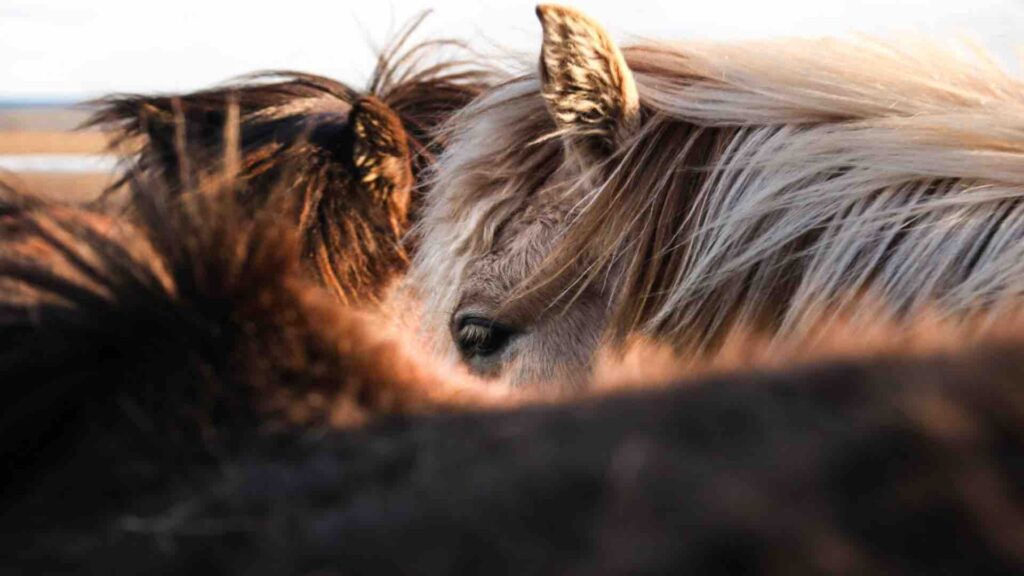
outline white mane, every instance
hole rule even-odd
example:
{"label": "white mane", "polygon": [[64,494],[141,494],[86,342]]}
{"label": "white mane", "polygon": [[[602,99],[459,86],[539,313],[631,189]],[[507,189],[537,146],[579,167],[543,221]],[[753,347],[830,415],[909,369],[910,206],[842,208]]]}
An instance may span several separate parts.
{"label": "white mane", "polygon": [[[866,298],[897,318],[925,309],[951,316],[994,312],[1024,296],[1024,86],[976,51],[917,43],[903,48],[867,39],[722,43],[648,44],[623,50],[637,83],[646,121],[620,151],[570,181],[565,193],[578,201],[565,223],[565,234],[533,281],[542,283],[582,255],[594,258],[588,280],[611,283],[620,313],[613,321],[621,331],[637,330],[678,341],[705,340],[731,325],[769,322],[778,333],[799,331]],[[544,107],[536,74],[528,74],[492,91],[451,121],[452,143],[438,167],[419,233],[423,247],[414,268],[414,281],[427,286],[428,310],[448,310],[466,263],[491,251],[495,229],[524,209],[538,186],[551,186],[569,162]]]}

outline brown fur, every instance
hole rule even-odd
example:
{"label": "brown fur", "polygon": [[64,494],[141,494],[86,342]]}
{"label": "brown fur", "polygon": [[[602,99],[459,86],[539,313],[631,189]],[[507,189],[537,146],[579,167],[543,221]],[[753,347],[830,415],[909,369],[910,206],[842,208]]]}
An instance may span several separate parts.
{"label": "brown fur", "polygon": [[[190,189],[167,189],[162,178],[136,180],[136,215],[129,220],[43,203],[10,193],[0,208],[0,370],[4,378],[0,449],[6,473],[0,500],[0,567],[21,571],[296,573],[365,572],[759,573],[1012,572],[1024,561],[1021,452],[1023,362],[1019,330],[997,345],[956,323],[908,333],[880,322],[875,349],[857,329],[784,347],[754,337],[725,341],[743,367],[774,361],[786,364],[767,371],[732,373],[657,389],[648,372],[633,393],[523,407],[543,396],[493,393],[408,351],[370,317],[345,308],[301,273],[301,234],[276,216],[296,209],[290,187],[272,191],[254,213],[242,204],[249,183],[228,169],[208,180],[184,170]],[[479,282],[466,301],[530,319],[528,309],[503,308],[510,275],[528,276],[558,236],[556,216],[568,209],[556,189],[539,189],[552,212],[526,203],[491,207],[513,215],[486,233],[508,252],[470,272]],[[551,373],[532,372],[568,387],[591,379],[573,352],[598,346],[579,330],[579,346],[547,350],[571,359]],[[584,327],[608,313],[600,284],[590,284],[594,297],[573,321]],[[853,357],[794,369],[789,362],[821,349]],[[664,380],[693,371],[690,356],[663,358]],[[529,161],[550,167],[563,148],[553,155]],[[373,178],[355,183],[374,191],[380,182]]]}
{"label": "brown fur", "polygon": [[52,523],[45,505],[32,509],[40,528],[14,517],[21,529],[0,544],[0,566],[46,571],[58,567],[94,571],[194,573],[197,565],[218,572],[255,574],[473,572],[858,574],[865,573],[1014,573],[1024,561],[1021,469],[1024,365],[1019,338],[1004,345],[965,348],[950,354],[918,357],[897,355],[826,363],[774,371],[733,373],[665,387],[538,407],[385,419],[364,427],[313,435],[299,431],[248,437],[244,453],[189,472],[185,481],[147,499],[126,497],[99,520]]}
{"label": "brown fur", "polygon": [[[220,181],[176,203],[153,181],[130,224],[115,217],[35,201],[9,191],[0,214],[0,281],[23,290],[0,292],[0,373],[5,374],[0,449],[7,474],[0,495],[0,567],[11,570],[194,573],[198,566],[220,572],[307,574],[318,571],[463,573],[467,570],[576,571],[587,573],[701,572],[724,567],[771,573],[967,570],[988,572],[1019,565],[1022,560],[1020,490],[1022,349],[1019,329],[1003,343],[966,346],[962,333],[922,329],[899,340],[881,327],[876,337],[903,351],[866,357],[862,347],[845,360],[720,374],[702,381],[655,382],[539,406],[540,396],[494,393],[413,355],[369,317],[346,308],[301,273],[297,233],[271,209],[251,215],[238,203],[238,181]],[[769,360],[772,350],[737,341],[737,351]],[[836,338],[830,353],[864,343]],[[295,200],[279,193],[268,200],[270,209]]]}
{"label": "brown fur", "polygon": [[[299,426],[309,429],[362,422],[369,414],[431,410],[468,403],[474,406],[501,403],[500,396],[470,387],[456,375],[441,376],[427,368],[368,317],[344,307],[302,275],[296,230],[274,216],[291,200],[278,196],[254,217],[236,202],[238,181],[219,183],[175,202],[151,180],[131,223],[78,208],[48,205],[8,192],[0,218],[0,283],[7,288],[0,293],[0,371],[4,376],[4,409],[0,422],[0,450],[12,482],[5,490],[5,507],[20,507],[62,491],[79,506],[102,506],[106,500],[95,491],[112,482],[127,494],[161,482],[166,468],[216,458],[253,434]],[[78,472],[51,475],[56,462]]]}
{"label": "brown fur", "polygon": [[427,60],[434,52],[460,46],[457,42],[442,40],[406,47],[410,36],[422,19],[416,19],[381,56],[367,91],[360,91],[329,79],[307,74],[285,72],[257,76],[248,81],[182,96],[118,96],[105,99],[91,122],[119,133],[114,145],[118,150],[133,142],[142,146],[126,172],[159,174],[172,189],[189,188],[193,180],[236,169],[244,180],[247,203],[257,209],[283,181],[301,198],[294,217],[303,235],[303,252],[312,271],[342,300],[349,303],[378,301],[391,280],[405,271],[409,247],[402,240],[418,204],[415,182],[445,144],[432,134],[437,125],[476,96],[489,82],[490,72],[463,61],[445,60],[435,64]]}

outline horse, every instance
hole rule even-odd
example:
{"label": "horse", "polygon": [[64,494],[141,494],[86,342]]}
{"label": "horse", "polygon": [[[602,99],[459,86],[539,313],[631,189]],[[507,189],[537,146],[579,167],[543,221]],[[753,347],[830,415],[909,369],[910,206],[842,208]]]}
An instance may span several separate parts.
{"label": "horse", "polygon": [[[247,180],[228,170],[210,180],[189,173],[183,191],[159,178],[136,174],[133,214],[123,217],[33,200],[9,190],[0,206],[0,372],[4,377],[0,451],[8,471],[0,500],[0,565],[13,571],[53,571],[194,573],[196,569],[266,573],[499,570],[605,572],[735,570],[793,572],[941,571],[1011,572],[1022,564],[1020,496],[1022,339],[972,345],[952,327],[942,354],[871,357],[670,382],[547,403],[544,396],[496,389],[420,357],[303,273],[302,231],[278,217],[300,202],[286,185],[268,195],[255,213],[245,204]],[[476,345],[486,350],[494,325],[467,323],[488,332]]]}
{"label": "horse", "polygon": [[712,354],[736,331],[758,331],[783,341],[809,337],[839,316],[869,324],[928,315],[983,325],[1020,301],[1024,283],[1024,86],[981,55],[937,46],[898,46],[868,39],[796,39],[748,42],[643,43],[621,50],[599,24],[573,9],[547,5],[536,9],[544,32],[539,67],[495,86],[451,119],[445,129],[449,144],[435,168],[416,235],[421,248],[415,257],[408,286],[424,300],[423,328],[444,357],[514,386],[547,381],[578,387],[587,381],[596,348],[641,334],[693,354]]}
{"label": "horse", "polygon": [[300,231],[277,215],[294,209],[292,188],[283,187],[266,200],[266,209],[251,213],[243,203],[245,179],[217,179],[183,195],[154,178],[132,184],[139,190],[132,215],[115,215],[90,207],[53,204],[7,188],[0,204],[0,369],[4,382],[0,448],[5,464],[3,516],[21,523],[27,536],[39,536],[40,524],[59,531],[103,519],[121,501],[144,497],[169,482],[186,481],[194,469],[215,465],[250,438],[285,429],[315,430],[356,424],[371,415],[437,410],[466,401],[477,407],[499,399],[449,372],[442,378],[423,367],[397,337],[380,328],[380,321],[341,303],[302,271]]}
{"label": "horse", "polygon": [[33,300],[2,298],[0,371],[5,377],[1,451],[9,473],[0,500],[0,567],[11,571],[192,574],[197,570],[261,574],[462,572],[711,573],[1012,573],[1024,563],[1023,469],[1024,363],[1020,325],[1009,340],[970,347],[957,340],[939,354],[863,356],[774,370],[742,371],[542,403],[518,401],[479,384],[462,389],[453,374],[411,357],[301,272],[297,231],[266,213],[254,220],[236,202],[237,190],[190,195],[184,210],[151,191],[138,219],[114,222],[109,215],[21,201],[4,209],[5,250],[0,250],[0,279],[20,285]]}
{"label": "horse", "polygon": [[301,232],[279,216],[299,200],[285,184],[254,214],[244,205],[246,179],[214,178],[183,194],[153,175],[131,185],[139,194],[132,214],[111,214],[83,206],[58,205],[7,189],[0,206],[0,372],[4,377],[0,451],[7,472],[0,496],[0,567],[10,572],[251,572],[256,574],[356,572],[704,572],[724,569],[779,573],[1011,572],[1024,561],[1021,512],[1024,333],[1013,323],[1004,339],[967,347],[951,325],[943,346],[911,355],[908,344],[873,355],[823,356],[817,363],[741,370],[639,383],[561,397],[497,389],[419,354],[368,314],[347,306],[302,270]]}
{"label": "horse", "polygon": [[[343,301],[351,304],[378,303],[393,280],[403,274],[409,262],[409,248],[403,238],[419,203],[415,183],[445,145],[432,134],[436,126],[479,94],[492,80],[493,70],[464,58],[434,55],[466,48],[454,40],[436,40],[410,45],[410,39],[425,15],[413,20],[380,55],[366,90],[358,90],[325,77],[289,71],[254,74],[219,88],[175,96],[113,95],[93,103],[99,108],[86,125],[102,127],[113,134],[111,149],[122,153],[127,149],[124,174],[144,173],[159,175],[172,190],[192,189],[191,180],[232,169],[248,182],[244,187],[247,203],[257,210],[280,180],[286,180],[303,199],[293,217],[304,236],[304,250],[310,270]],[[110,194],[136,179],[127,177],[111,186]]]}

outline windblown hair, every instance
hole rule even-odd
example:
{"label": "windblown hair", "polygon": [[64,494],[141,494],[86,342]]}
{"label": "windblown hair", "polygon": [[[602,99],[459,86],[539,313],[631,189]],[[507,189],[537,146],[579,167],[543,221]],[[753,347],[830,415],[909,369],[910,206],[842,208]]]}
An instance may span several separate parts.
{"label": "windblown hair", "polygon": [[[137,192],[134,218],[118,218],[36,201],[8,190],[0,209],[0,367],[5,397],[0,417],[0,452],[6,472],[0,498],[0,568],[18,572],[307,574],[363,572],[756,573],[1014,573],[1023,563],[1024,360],[1021,339],[959,347],[944,355],[857,359],[773,372],[743,373],[614,395],[499,411],[515,398],[465,386],[456,374],[435,371],[402,349],[370,319],[342,305],[300,272],[301,231],[276,217],[302,202],[285,187],[268,195],[255,213],[243,205],[248,181],[195,179],[184,192],[155,175],[131,183]],[[605,154],[617,137],[572,150],[572,154]],[[326,429],[383,415],[363,428]],[[535,166],[562,161],[560,152]]]}
{"label": "windblown hair", "polygon": [[0,372],[3,376],[4,408],[0,415],[0,455],[4,463],[3,517],[20,522],[30,534],[34,522],[62,530],[101,517],[120,500],[146,494],[170,481],[186,480],[192,465],[216,463],[252,436],[298,427],[306,431],[359,422],[373,414],[434,410],[468,401],[475,407],[497,400],[493,393],[468,387],[453,373],[441,379],[376,321],[344,306],[301,273],[296,229],[274,217],[292,201],[284,191],[267,201],[267,209],[250,215],[239,203],[238,180],[210,184],[176,200],[153,179],[137,199],[135,218],[126,221],[79,208],[48,204],[7,189],[0,213]]}
{"label": "windblown hair", "polygon": [[[439,192],[423,223],[423,278],[428,290],[457,285],[468,261],[496,251],[495,237],[534,206],[542,193],[555,194],[570,207],[557,242],[520,292],[547,303],[595,284],[612,293],[611,332],[620,337],[637,331],[679,344],[712,345],[737,326],[756,326],[780,335],[808,330],[867,301],[889,318],[908,318],[925,309],[954,318],[998,314],[1004,304],[1018,304],[1024,291],[1024,85],[981,55],[930,45],[897,46],[869,40],[800,40],[718,43],[642,44],[623,50],[619,69],[614,45],[571,30],[583,18],[566,9],[546,8],[541,72],[525,75],[496,87],[451,121],[452,141],[432,186]],[[606,92],[636,81],[631,95]],[[443,293],[431,306],[450,310]],[[594,71],[592,58],[607,69]]]}
{"label": "windblown hair", "polygon": [[477,96],[491,82],[491,71],[464,58],[448,58],[444,52],[467,50],[455,40],[437,40],[409,46],[411,36],[423,18],[416,18],[380,56],[367,90],[357,90],[328,78],[296,72],[265,72],[216,89],[177,96],[124,95],[104,99],[90,123],[115,131],[113,150],[142,146],[131,158],[125,174],[158,174],[174,190],[191,189],[194,180],[231,168],[247,181],[243,191],[251,207],[261,207],[270,192],[285,181],[301,199],[295,217],[303,236],[303,251],[316,275],[346,303],[378,299],[389,280],[406,269],[408,257],[403,237],[418,203],[414,184],[445,144],[432,133],[443,120]]}

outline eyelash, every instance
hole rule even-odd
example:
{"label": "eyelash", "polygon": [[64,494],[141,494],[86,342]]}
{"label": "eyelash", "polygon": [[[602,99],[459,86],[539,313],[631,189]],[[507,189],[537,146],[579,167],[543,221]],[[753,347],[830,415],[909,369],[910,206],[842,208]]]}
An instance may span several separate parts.
{"label": "eyelash", "polygon": [[477,316],[468,316],[459,320],[455,339],[458,347],[463,356],[468,358],[479,357],[488,357],[503,349],[514,334],[516,330],[486,318]]}

